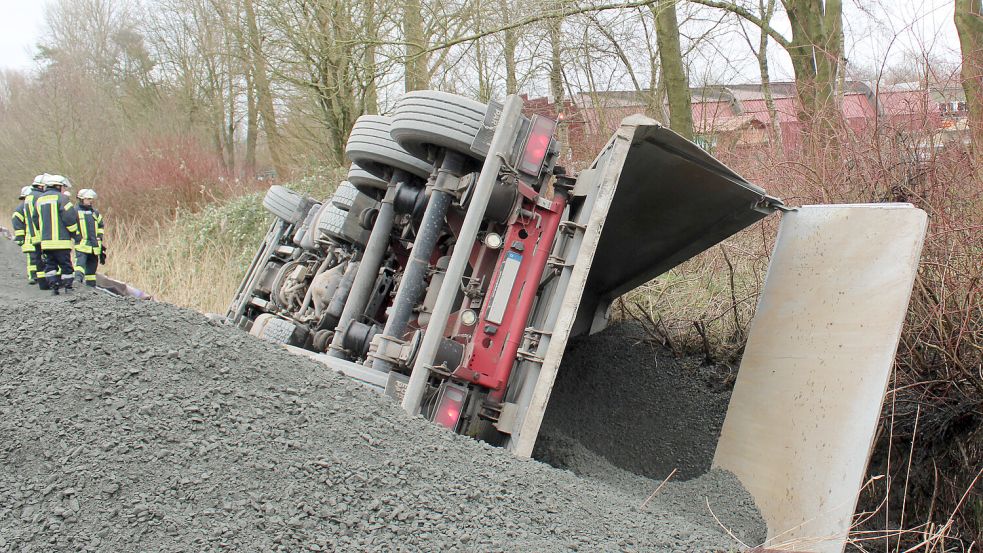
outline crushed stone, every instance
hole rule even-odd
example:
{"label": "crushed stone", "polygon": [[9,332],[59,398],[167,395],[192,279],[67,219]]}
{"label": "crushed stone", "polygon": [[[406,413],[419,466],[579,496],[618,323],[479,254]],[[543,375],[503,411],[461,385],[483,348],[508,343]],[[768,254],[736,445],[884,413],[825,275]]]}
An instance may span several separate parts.
{"label": "crushed stone", "polygon": [[[575,441],[594,454],[593,459],[601,457],[615,466],[635,474],[661,481],[676,470],[673,480],[687,480],[705,474],[710,468],[732,391],[711,374],[714,368],[701,366],[701,359],[694,357],[676,357],[654,347],[641,327],[633,321],[622,321],[597,334],[572,339],[567,348],[543,422],[543,434]],[[590,473],[582,459],[578,471]]]}
{"label": "crushed stone", "polygon": [[716,471],[686,482],[670,482],[642,509],[638,508],[654,481],[634,480],[635,489],[562,470],[442,430],[318,364],[184,309],[84,290],[56,298],[29,291],[20,276],[19,252],[7,241],[0,241],[0,382],[0,552],[99,551],[669,551],[688,552],[743,550],[727,531],[751,546],[761,541],[765,528],[750,498],[732,475]]}

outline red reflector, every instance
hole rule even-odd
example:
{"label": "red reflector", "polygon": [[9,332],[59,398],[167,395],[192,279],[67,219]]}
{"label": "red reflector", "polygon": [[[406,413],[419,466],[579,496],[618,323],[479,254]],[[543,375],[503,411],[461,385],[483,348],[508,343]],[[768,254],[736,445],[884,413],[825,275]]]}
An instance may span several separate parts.
{"label": "red reflector", "polygon": [[556,122],[551,119],[534,115],[530,125],[530,130],[518,169],[523,172],[531,175],[538,176],[541,170],[556,128]]}
{"label": "red reflector", "polygon": [[434,422],[454,431],[458,423],[466,396],[466,389],[453,385],[446,385],[438,403],[434,418]]}

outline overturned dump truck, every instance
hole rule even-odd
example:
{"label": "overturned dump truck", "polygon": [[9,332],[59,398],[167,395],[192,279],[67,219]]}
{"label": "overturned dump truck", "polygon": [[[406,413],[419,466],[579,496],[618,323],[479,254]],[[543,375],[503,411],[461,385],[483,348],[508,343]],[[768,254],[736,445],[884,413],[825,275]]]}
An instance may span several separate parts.
{"label": "overturned dump truck", "polygon": [[[394,397],[407,408],[451,429],[528,454],[533,442],[519,440],[525,431],[534,439],[540,417],[528,417],[545,366],[554,373],[567,337],[604,328],[612,300],[782,207],[781,202],[738,176],[698,147],[651,120],[639,117],[625,122],[587,170],[572,176],[557,164],[556,122],[541,116],[522,116],[520,99],[488,105],[446,93],[423,90],[402,96],[391,116],[362,116],[351,131],[346,151],[354,164],[332,198],[321,203],[278,186],[271,187],[263,203],[277,217],[227,313],[231,321],[255,335],[323,355],[331,366]],[[678,209],[683,205],[700,205],[697,211]]]}
{"label": "overturned dump truck", "polygon": [[320,202],[274,185],[263,202],[276,218],[231,303],[226,319],[248,332],[282,344],[395,399],[405,408],[453,431],[498,444],[521,456],[531,455],[568,338],[604,329],[613,300],[776,211],[786,211],[714,465],[734,471],[754,496],[769,526],[770,544],[805,543],[811,535],[824,537],[807,551],[841,551],[863,475],[925,231],[925,213],[906,204],[879,206],[809,206],[791,210],[679,135],[644,116],[628,116],[586,170],[573,175],[557,164],[556,122],[540,116],[524,117],[518,96],[487,105],[443,92],[419,91],[403,95],[390,116],[362,116],[352,128],[346,150],[354,165],[331,199]]}

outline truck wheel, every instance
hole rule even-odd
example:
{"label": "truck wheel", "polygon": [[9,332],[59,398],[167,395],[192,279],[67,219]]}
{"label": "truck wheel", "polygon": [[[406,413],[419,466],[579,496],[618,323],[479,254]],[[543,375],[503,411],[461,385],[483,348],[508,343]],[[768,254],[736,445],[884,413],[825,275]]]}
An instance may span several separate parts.
{"label": "truck wheel", "polygon": [[403,95],[397,103],[392,119],[391,134],[394,140],[408,152],[422,159],[429,159],[429,152],[433,147],[446,148],[480,160],[485,158],[471,151],[470,147],[483,123],[487,105],[458,95],[435,91],[414,91]]}
{"label": "truck wheel", "polygon": [[341,182],[335,191],[330,201],[330,203],[339,209],[346,212],[349,211],[359,191],[347,180]]}
{"label": "truck wheel", "polygon": [[263,334],[262,334],[265,327],[269,321],[275,318],[272,314],[264,313],[256,317],[252,322],[249,329],[249,334],[261,338]]}
{"label": "truck wheel", "polygon": [[296,327],[292,322],[277,318],[271,318],[261,330],[261,337],[266,340],[276,343],[285,344],[289,344]]}
{"label": "truck wheel", "polygon": [[279,185],[272,185],[264,197],[263,204],[268,211],[289,224],[295,224],[303,220],[306,216],[311,207],[315,202],[291,190]]}
{"label": "truck wheel", "polygon": [[417,176],[427,179],[432,171],[432,166],[421,159],[406,152],[390,135],[391,118],[374,115],[364,115],[358,118],[350,133],[345,152],[351,160],[370,173],[381,178],[387,178],[392,169],[400,169]]}
{"label": "truck wheel", "polygon": [[348,181],[360,192],[376,200],[382,199],[389,183],[377,177],[353,163],[350,167],[348,175]]}
{"label": "truck wheel", "polygon": [[343,227],[347,216],[346,212],[341,210],[332,203],[328,203],[323,206],[317,217],[317,228],[321,234],[326,235],[330,237],[348,242],[350,239],[345,236],[343,231]]}

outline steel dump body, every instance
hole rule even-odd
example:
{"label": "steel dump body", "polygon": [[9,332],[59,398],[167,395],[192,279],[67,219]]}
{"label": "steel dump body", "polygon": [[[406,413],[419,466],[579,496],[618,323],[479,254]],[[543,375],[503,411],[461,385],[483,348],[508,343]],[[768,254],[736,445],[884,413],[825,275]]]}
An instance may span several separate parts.
{"label": "steel dump body", "polygon": [[782,203],[748,182],[696,146],[651,119],[638,115],[627,118],[591,165],[579,176],[573,195],[568,240],[555,255],[564,261],[557,287],[543,292],[543,306],[532,326],[545,329],[534,357],[519,365],[525,376],[525,387],[515,398],[515,417],[510,422],[508,447],[517,455],[530,457],[569,337],[602,329],[607,323],[607,310],[615,298],[663,273],[766,216]]}

